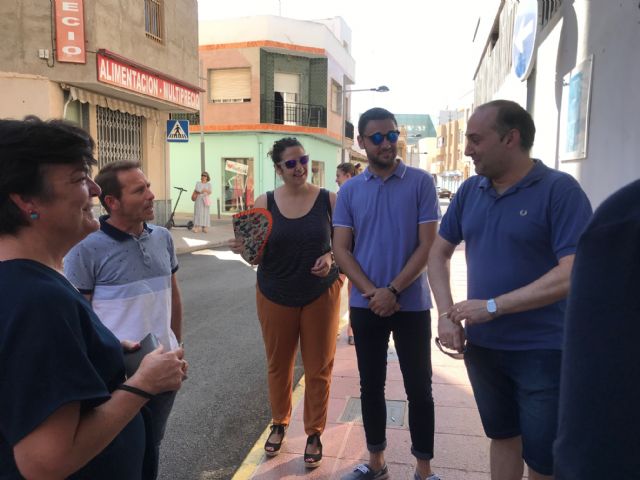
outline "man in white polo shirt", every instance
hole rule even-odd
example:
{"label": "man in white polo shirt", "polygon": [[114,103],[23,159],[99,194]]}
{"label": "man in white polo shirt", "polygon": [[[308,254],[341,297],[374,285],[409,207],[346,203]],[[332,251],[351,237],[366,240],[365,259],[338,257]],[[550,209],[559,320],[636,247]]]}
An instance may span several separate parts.
{"label": "man in white polo shirt", "polygon": [[[165,228],[145,223],[154,218],[153,202],[154,198],[148,181],[136,162],[120,161],[108,164],[100,170],[95,180],[102,189],[100,201],[109,214],[100,218],[100,230],[90,235],[72,249],[65,258],[65,275],[89,300],[103,323],[121,340],[139,341],[151,332],[157,336],[166,351],[177,349],[181,340],[182,314],[181,298],[175,274],[178,266],[171,235]],[[155,396],[148,404],[152,417],[152,439],[157,455],[176,392],[168,392]]]}

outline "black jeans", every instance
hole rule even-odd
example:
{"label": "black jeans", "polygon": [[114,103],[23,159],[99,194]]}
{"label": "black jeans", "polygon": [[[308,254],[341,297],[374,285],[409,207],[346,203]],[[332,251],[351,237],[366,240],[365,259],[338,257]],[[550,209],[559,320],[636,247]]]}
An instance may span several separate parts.
{"label": "black jeans", "polygon": [[379,452],[386,448],[386,418],[385,389],[388,343],[392,332],[408,399],[409,425],[412,443],[411,453],[418,458],[428,460],[433,458],[434,432],[434,405],[431,384],[432,372],[430,350],[431,324],[429,311],[407,312],[398,312],[389,317],[379,317],[368,309],[360,308],[351,308],[351,320],[354,333],[357,358],[360,377],[362,413],[368,451]]}

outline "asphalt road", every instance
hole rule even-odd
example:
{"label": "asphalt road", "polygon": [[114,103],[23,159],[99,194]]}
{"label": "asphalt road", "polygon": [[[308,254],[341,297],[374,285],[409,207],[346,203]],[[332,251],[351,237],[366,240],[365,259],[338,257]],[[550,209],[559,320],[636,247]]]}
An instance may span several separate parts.
{"label": "asphalt road", "polygon": [[[177,397],[162,445],[159,478],[163,480],[199,480],[230,479],[271,419],[268,402],[264,350],[259,326],[255,311],[255,271],[228,252],[207,250],[178,256],[180,267],[177,274],[182,294],[184,313],[184,337],[186,357],[190,363],[189,375]],[[296,370],[296,383],[302,372],[299,366]]]}

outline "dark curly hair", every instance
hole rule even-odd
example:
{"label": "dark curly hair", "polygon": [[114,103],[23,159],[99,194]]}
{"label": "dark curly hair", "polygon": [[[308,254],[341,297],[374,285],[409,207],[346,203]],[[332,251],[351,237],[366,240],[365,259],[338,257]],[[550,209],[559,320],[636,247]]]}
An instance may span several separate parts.
{"label": "dark curly hair", "polygon": [[45,177],[45,168],[50,165],[66,165],[79,164],[89,168],[97,163],[93,156],[94,142],[87,132],[74,124],[58,119],[44,121],[35,116],[28,116],[23,120],[0,119],[0,203],[0,234],[14,234],[22,227],[30,225],[23,213],[10,198],[10,194],[38,197],[44,199],[50,198],[51,193]]}
{"label": "dark curly hair", "polygon": [[277,166],[282,160],[281,156],[285,149],[291,147],[299,147],[304,148],[300,142],[294,137],[286,137],[281,139],[274,142],[272,149],[267,153],[272,159],[273,163]]}

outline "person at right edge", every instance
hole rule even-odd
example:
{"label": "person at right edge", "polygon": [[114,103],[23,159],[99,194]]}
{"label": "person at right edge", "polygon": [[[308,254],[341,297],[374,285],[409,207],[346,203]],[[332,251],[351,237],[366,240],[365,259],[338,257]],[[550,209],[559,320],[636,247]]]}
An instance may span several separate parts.
{"label": "person at right edge", "polygon": [[558,435],[554,446],[556,480],[592,480],[610,478],[629,480],[640,478],[640,434],[638,430],[640,423],[640,365],[637,354],[640,330],[640,179],[612,194],[598,208],[581,238],[577,247],[567,308],[561,380]]}
{"label": "person at right edge", "polygon": [[[497,100],[479,106],[467,123],[465,155],[472,158],[477,174],[461,185],[442,220],[439,233],[430,252],[428,274],[439,312],[438,332],[442,346],[462,352],[485,432],[490,439],[490,467],[492,480],[514,480],[522,477],[526,462],[530,480],[553,479],[552,445],[556,434],[565,304],[577,242],[592,213],[590,203],[577,181],[568,174],[547,167],[540,160],[529,157],[535,135],[535,126],[531,115],[516,102]],[[449,262],[457,245],[464,241],[467,266],[467,300],[454,303],[451,295]]]}
{"label": "person at right edge", "polygon": [[385,387],[388,343],[392,332],[408,399],[409,425],[412,445],[410,450],[417,460],[414,480],[439,480],[431,470],[434,442],[434,404],[432,395],[430,345],[431,330],[430,313],[431,304],[425,269],[430,248],[436,234],[439,207],[433,178],[425,171],[405,165],[397,156],[398,126],[393,113],[381,108],[372,108],[361,115],[358,124],[358,144],[366,151],[369,166],[363,173],[345,183],[341,188],[333,220],[334,230],[334,253],[339,267],[353,283],[350,293],[350,312],[360,379],[362,415],[369,458],[368,464],[357,465],[343,480],[379,480],[391,478],[383,455],[386,448],[386,418]]}

